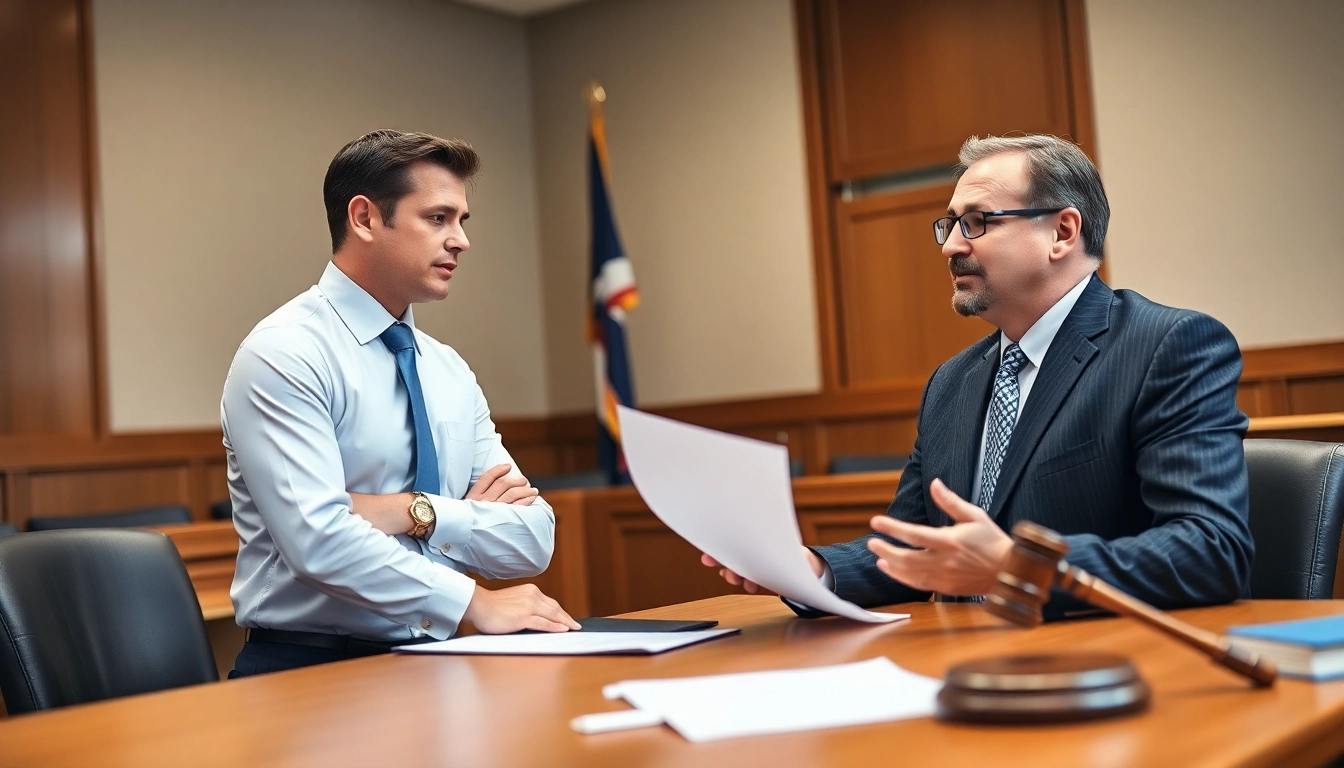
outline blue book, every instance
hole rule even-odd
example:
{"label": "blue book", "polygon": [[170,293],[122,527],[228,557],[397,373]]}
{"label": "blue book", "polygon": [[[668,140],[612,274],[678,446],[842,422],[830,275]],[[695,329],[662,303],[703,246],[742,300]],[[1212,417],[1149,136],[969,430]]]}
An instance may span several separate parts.
{"label": "blue book", "polygon": [[1230,627],[1228,633],[1235,645],[1273,660],[1277,664],[1281,674],[1319,681],[1344,677],[1344,614],[1309,619]]}

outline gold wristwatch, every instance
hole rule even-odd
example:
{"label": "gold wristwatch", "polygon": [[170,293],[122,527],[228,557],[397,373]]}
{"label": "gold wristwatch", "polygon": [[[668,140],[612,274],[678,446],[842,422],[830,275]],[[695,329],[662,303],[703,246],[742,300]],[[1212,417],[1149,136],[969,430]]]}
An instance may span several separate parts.
{"label": "gold wristwatch", "polygon": [[436,521],[436,515],[434,507],[427,495],[421,492],[415,492],[408,510],[414,525],[408,535],[419,540],[425,540]]}

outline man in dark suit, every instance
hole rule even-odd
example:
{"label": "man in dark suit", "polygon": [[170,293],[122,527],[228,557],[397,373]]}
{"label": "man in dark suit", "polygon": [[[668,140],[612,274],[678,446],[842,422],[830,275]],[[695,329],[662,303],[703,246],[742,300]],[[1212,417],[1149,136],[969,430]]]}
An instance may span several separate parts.
{"label": "man in dark suit", "polygon": [[[1109,289],[1094,273],[1101,260],[1109,209],[1097,169],[1076,145],[1048,136],[970,138],[961,148],[961,174],[947,214],[933,225],[954,281],[953,306],[959,314],[980,316],[1000,329],[937,368],[926,387],[920,409],[916,444],[887,515],[872,519],[873,533],[849,543],[808,549],[812,569],[840,596],[865,607],[926,599],[930,593],[971,600],[990,591],[1012,547],[1008,531],[1019,520],[1032,520],[1063,533],[1072,549],[1067,560],[1129,594],[1163,608],[1223,603],[1246,595],[1253,552],[1242,441],[1248,422],[1234,401],[1242,364],[1237,344],[1227,328],[1205,314],[1158,305],[1131,291]],[[1052,617],[1078,605],[1058,589],[1045,610]],[[723,577],[755,594],[764,590],[724,569]]]}

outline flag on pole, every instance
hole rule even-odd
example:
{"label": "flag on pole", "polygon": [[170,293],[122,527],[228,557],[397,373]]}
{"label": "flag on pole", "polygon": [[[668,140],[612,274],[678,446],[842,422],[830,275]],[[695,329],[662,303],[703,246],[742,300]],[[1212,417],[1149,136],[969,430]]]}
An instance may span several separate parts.
{"label": "flag on pole", "polygon": [[591,269],[589,337],[594,356],[597,407],[599,463],[612,484],[629,483],[628,471],[621,448],[617,405],[635,406],[634,390],[627,351],[625,321],[627,312],[638,306],[639,300],[631,264],[624,252],[618,236],[608,193],[609,181],[605,132],[601,104],[605,97],[600,86],[592,84],[589,99],[591,109],[588,168],[591,215]]}

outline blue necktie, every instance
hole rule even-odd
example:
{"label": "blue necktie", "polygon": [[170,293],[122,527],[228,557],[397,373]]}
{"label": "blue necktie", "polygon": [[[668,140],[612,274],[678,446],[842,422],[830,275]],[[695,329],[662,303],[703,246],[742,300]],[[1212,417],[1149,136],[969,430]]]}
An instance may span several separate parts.
{"label": "blue necktie", "polygon": [[1000,470],[1018,415],[1018,407],[1020,395],[1018,374],[1027,359],[1017,343],[1012,343],[1007,347],[995,379],[991,401],[987,416],[989,421],[982,467],[981,486],[976,505],[987,511],[993,499]]}
{"label": "blue necktie", "polygon": [[415,437],[414,458],[416,471],[412,491],[441,494],[437,456],[417,368],[413,332],[409,326],[397,321],[378,337],[395,356],[398,372],[408,393]]}

